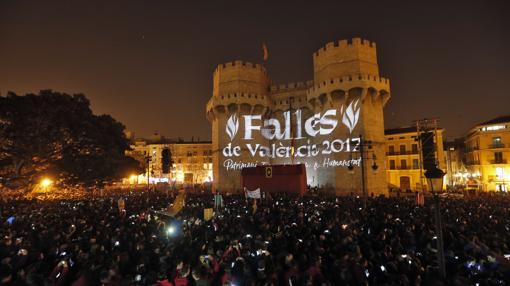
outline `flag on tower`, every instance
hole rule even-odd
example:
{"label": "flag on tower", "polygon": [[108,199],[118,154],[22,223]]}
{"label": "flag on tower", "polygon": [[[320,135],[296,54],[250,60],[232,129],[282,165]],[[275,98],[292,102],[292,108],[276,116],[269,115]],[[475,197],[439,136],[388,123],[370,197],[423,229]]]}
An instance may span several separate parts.
{"label": "flag on tower", "polygon": [[267,47],[265,43],[262,44],[263,56],[263,61],[266,62],[267,62],[269,55]]}

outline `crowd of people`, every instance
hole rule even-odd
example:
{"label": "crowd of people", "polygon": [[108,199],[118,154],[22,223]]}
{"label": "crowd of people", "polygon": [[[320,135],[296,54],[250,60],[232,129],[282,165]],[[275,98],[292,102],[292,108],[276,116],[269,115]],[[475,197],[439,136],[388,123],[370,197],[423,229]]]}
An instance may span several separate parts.
{"label": "crowd of people", "polygon": [[[176,285],[406,285],[510,285],[510,198],[505,196],[484,196],[468,199],[442,199],[441,205],[447,278],[441,278],[437,261],[437,237],[434,226],[433,204],[426,200],[425,206],[416,206],[414,199],[377,197],[369,198],[365,209],[362,199],[356,196],[338,197],[305,196],[300,197],[283,194],[273,194],[255,202],[240,195],[223,195],[223,206],[218,206],[212,218],[204,217],[204,209],[215,208],[213,194],[187,194],[185,206],[174,216],[167,216],[164,211],[177,195],[157,192],[132,192],[88,198],[35,201],[37,200],[1,200],[0,285]],[[123,205],[119,210],[121,197]]]}

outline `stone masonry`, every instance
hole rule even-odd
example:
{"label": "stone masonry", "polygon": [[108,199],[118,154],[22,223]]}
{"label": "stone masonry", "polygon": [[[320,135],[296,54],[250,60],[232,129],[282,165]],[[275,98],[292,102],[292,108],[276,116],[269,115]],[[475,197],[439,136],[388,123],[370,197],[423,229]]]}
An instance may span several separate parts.
{"label": "stone masonry", "polygon": [[[357,38],[328,43],[313,54],[314,79],[310,81],[277,85],[272,85],[268,73],[262,65],[239,61],[219,65],[215,70],[213,76],[213,94],[206,106],[206,115],[212,126],[213,178],[213,187],[222,191],[234,191],[240,189],[240,168],[230,169],[225,167],[231,162],[232,158],[225,156],[225,146],[240,146],[235,162],[254,164],[283,164],[306,163],[308,184],[322,188],[338,195],[353,193],[361,193],[361,168],[356,164],[351,172],[346,166],[335,166],[329,163],[361,158],[361,154],[355,146],[356,138],[362,137],[372,142],[371,147],[360,162],[366,165],[366,186],[369,194],[385,194],[387,190],[385,159],[385,145],[383,109],[390,97],[390,84],[388,79],[379,76],[375,43]],[[331,133],[324,136],[296,136],[296,131],[300,135],[303,131],[292,129],[292,140],[266,139],[261,132],[253,132],[249,141],[239,134],[232,138],[228,131],[229,120],[235,113],[236,127],[245,124],[247,115],[261,115],[260,124],[271,117],[285,123],[285,112],[290,110],[292,126],[296,124],[293,120],[310,118],[317,114],[321,117],[327,110],[336,110],[337,125]],[[292,156],[278,157],[253,156],[249,149],[258,144],[268,146],[292,146]],[[297,157],[294,146],[312,146],[317,145],[319,154],[315,157]],[[375,161],[379,169],[375,173],[371,167]],[[360,116],[353,120],[356,110]],[[297,117],[298,109],[301,117]]]}

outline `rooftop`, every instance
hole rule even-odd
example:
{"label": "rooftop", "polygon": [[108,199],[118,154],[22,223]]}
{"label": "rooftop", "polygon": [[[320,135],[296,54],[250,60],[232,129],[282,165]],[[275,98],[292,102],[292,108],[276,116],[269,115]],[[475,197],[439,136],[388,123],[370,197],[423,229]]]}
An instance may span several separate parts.
{"label": "rooftop", "polygon": [[385,135],[392,135],[397,134],[408,133],[417,132],[416,126],[410,126],[406,127],[403,127],[387,129],[384,130]]}
{"label": "rooftop", "polygon": [[[416,133],[417,131],[417,127],[415,126],[406,126],[402,127],[385,129],[384,133],[386,134],[384,135],[392,135],[410,133]],[[443,131],[443,128],[437,127],[437,131]],[[422,133],[424,130],[425,129],[422,129]]]}
{"label": "rooftop", "polygon": [[492,124],[503,123],[510,122],[510,115],[503,115],[505,116],[500,116],[485,122],[478,124],[479,125],[488,125]]}
{"label": "rooftop", "polygon": [[186,140],[186,141],[180,138],[176,139],[163,138],[155,139],[150,139],[138,138],[134,141],[135,145],[136,143],[140,143],[146,145],[170,144],[210,144],[213,142],[209,140],[196,140],[190,141],[192,140]]}

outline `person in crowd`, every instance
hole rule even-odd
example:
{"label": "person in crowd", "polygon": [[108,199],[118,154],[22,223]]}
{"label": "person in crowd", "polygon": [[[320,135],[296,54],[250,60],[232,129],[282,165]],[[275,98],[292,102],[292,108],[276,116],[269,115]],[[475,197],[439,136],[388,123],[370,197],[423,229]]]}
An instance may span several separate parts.
{"label": "person in crowd", "polygon": [[[442,200],[443,230],[447,276],[444,280],[439,274],[437,260],[437,239],[432,206],[428,201],[422,206],[416,205],[413,197],[370,197],[364,210],[363,200],[354,195],[345,197],[295,196],[282,193],[273,193],[255,204],[238,195],[223,195],[223,206],[217,208],[212,220],[204,220],[203,209],[214,207],[214,196],[206,193],[186,196],[186,204],[175,217],[168,216],[164,211],[175,196],[157,192],[110,192],[104,197],[47,200],[21,199],[3,199],[0,203],[0,285],[147,285],[176,286],[195,285],[199,286],[232,285],[468,285],[508,285],[510,280],[510,197],[483,195],[477,198],[465,199],[446,198]],[[121,200],[123,211],[118,211]]]}

